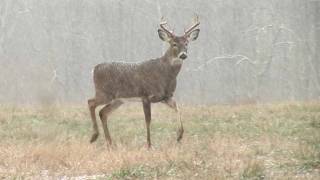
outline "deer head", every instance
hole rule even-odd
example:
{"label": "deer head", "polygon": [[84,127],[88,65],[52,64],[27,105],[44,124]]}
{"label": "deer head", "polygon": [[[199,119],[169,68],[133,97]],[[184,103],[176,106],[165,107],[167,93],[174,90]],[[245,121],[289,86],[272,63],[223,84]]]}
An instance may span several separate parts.
{"label": "deer head", "polygon": [[168,52],[173,60],[181,61],[186,59],[187,57],[188,42],[196,40],[199,34],[200,30],[198,27],[200,23],[197,15],[193,18],[193,24],[186,30],[182,36],[178,36],[176,35],[166,27],[167,23],[164,18],[162,18],[160,24],[160,28],[158,29],[158,33],[161,40],[168,42],[170,46],[167,52]]}

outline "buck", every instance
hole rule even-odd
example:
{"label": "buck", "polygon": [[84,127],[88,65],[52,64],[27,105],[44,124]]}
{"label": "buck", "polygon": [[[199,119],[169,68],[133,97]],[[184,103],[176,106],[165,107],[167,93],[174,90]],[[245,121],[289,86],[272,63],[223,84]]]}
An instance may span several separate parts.
{"label": "buck", "polygon": [[178,143],[182,139],[184,130],[177,104],[173,97],[176,88],[177,76],[185,59],[187,58],[187,50],[189,41],[193,41],[197,39],[200,29],[198,27],[200,23],[197,16],[195,16],[193,24],[190,28],[188,28],[182,36],[177,36],[167,28],[167,22],[162,18],[158,32],[160,39],[170,44],[168,49],[162,57],[136,63],[111,62],[99,64],[94,67],[93,73],[93,77],[95,88],[95,97],[88,100],[88,104],[93,125],[93,134],[90,141],[92,143],[98,138],[99,134],[95,112],[96,107],[100,105],[105,105],[99,112],[99,114],[102,124],[106,140],[110,146],[112,143],[107,123],[107,119],[110,114],[128,100],[134,98],[142,102],[147,131],[147,144],[150,149],[151,145],[150,133],[151,113],[151,103],[156,103],[160,102],[165,104],[176,111],[179,115],[179,120],[180,124],[177,134],[177,139]]}

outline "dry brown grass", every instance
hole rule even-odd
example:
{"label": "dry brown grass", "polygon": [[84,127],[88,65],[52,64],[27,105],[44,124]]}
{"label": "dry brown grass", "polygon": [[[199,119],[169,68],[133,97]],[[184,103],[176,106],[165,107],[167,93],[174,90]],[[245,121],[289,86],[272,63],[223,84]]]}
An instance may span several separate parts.
{"label": "dry brown grass", "polygon": [[165,107],[160,105],[153,106],[152,138],[154,146],[152,150],[147,150],[145,144],[145,128],[141,106],[126,105],[113,114],[110,120],[110,131],[116,145],[110,148],[106,146],[102,133],[97,143],[93,144],[88,143],[91,132],[91,124],[86,107],[71,105],[43,107],[34,107],[0,106],[0,177],[7,178],[28,178],[32,179],[55,178],[63,178],[86,179],[90,178],[115,179],[265,179],[320,179],[320,103],[313,103],[289,103],[262,105],[224,106],[182,106],[182,111],[186,132],[181,145],[175,142],[175,127],[174,122],[175,114]]}

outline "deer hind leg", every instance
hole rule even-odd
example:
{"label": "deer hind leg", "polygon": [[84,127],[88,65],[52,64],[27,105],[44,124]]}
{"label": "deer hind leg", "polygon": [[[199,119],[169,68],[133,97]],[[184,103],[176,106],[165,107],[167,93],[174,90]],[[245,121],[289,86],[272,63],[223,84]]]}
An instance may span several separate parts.
{"label": "deer hind leg", "polygon": [[90,143],[92,143],[96,141],[99,135],[98,125],[97,124],[95,110],[99,105],[106,104],[110,103],[110,100],[104,96],[99,95],[101,94],[96,94],[95,98],[89,99],[88,101],[88,105],[90,112],[91,119],[93,124],[93,132],[92,136],[90,140]]}
{"label": "deer hind leg", "polygon": [[88,104],[90,112],[91,118],[93,125],[93,132],[92,136],[90,140],[90,143],[92,143],[97,140],[98,136],[99,136],[99,132],[97,123],[96,119],[95,110],[98,105],[95,98],[93,98],[88,100]]}
{"label": "deer hind leg", "polygon": [[177,118],[179,122],[179,128],[177,132],[177,141],[180,142],[183,137],[184,130],[182,121],[181,117],[181,113],[175,100],[171,98],[168,99],[162,102],[171,108],[174,109],[177,114]]}
{"label": "deer hind leg", "polygon": [[111,146],[112,142],[108,128],[107,123],[107,119],[109,114],[118,108],[123,104],[123,101],[119,100],[115,100],[110,103],[106,105],[100,110],[99,115],[102,122],[104,132],[106,140]]}

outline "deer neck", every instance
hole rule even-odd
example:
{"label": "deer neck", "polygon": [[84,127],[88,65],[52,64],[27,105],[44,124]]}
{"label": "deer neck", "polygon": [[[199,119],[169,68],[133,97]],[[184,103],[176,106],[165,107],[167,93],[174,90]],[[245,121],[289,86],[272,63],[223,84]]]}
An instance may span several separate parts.
{"label": "deer neck", "polygon": [[181,67],[183,63],[183,60],[175,56],[173,50],[170,48],[169,48],[164,55],[163,58],[166,62],[172,66],[179,66]]}
{"label": "deer neck", "polygon": [[161,58],[164,64],[166,64],[166,65],[170,70],[170,74],[173,76],[177,76],[180,71],[181,68],[183,63],[183,60],[180,59],[174,56],[174,54],[171,48],[169,48],[166,52]]}

